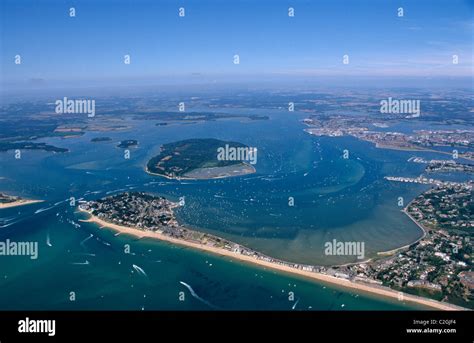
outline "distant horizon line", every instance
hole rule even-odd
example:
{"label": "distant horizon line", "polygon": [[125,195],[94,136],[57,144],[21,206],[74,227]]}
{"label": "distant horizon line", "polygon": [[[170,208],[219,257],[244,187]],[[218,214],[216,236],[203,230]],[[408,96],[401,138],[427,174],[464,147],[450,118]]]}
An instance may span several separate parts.
{"label": "distant horizon line", "polygon": [[[316,87],[342,87],[353,88],[363,86],[372,86],[377,87],[392,86],[411,88],[426,88],[425,82],[437,88],[444,85],[451,87],[455,86],[463,88],[474,88],[474,75],[458,76],[440,75],[367,75],[363,76],[355,75],[331,75],[305,76],[293,74],[240,74],[236,75],[220,74],[195,74],[170,75],[159,77],[124,77],[106,78],[101,80],[89,79],[77,79],[71,80],[36,78],[13,81],[4,80],[0,81],[0,93],[6,93],[13,91],[55,90],[59,88],[66,89],[106,88],[117,89],[131,86],[140,88],[161,87],[186,87],[207,86],[211,87],[224,86],[236,87],[241,86],[270,87],[281,88],[285,86]],[[406,82],[413,82],[418,84],[403,84]]]}

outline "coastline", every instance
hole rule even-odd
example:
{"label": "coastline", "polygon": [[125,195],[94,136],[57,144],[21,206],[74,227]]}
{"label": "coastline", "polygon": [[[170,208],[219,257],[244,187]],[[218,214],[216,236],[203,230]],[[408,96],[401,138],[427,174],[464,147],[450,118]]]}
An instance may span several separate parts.
{"label": "coastline", "polygon": [[175,181],[184,180],[207,180],[222,179],[232,177],[236,177],[240,176],[249,175],[256,173],[256,169],[252,165],[245,163],[244,163],[246,167],[251,167],[253,172],[249,173],[240,173],[233,175],[227,175],[211,177],[195,178],[184,176],[185,175],[178,177],[170,177],[166,175],[150,172],[147,165],[146,165],[144,169],[147,174],[155,176],[159,176],[170,180],[177,180]]}
{"label": "coastline", "polygon": [[[376,148],[383,149],[395,150],[399,151],[403,151],[424,152],[437,153],[447,155],[453,156],[451,152],[449,152],[439,150],[424,148],[415,148],[405,147],[407,148],[380,144],[379,143],[375,143]],[[470,161],[474,161],[474,159],[473,159],[469,157],[463,156],[460,153],[459,158],[462,159],[468,160]]]}
{"label": "coastline", "polygon": [[15,207],[33,204],[34,203],[39,203],[45,201],[43,200],[35,200],[21,199],[12,202],[6,203],[1,203],[0,205],[0,209],[12,208]]}
{"label": "coastline", "polygon": [[402,212],[411,220],[421,229],[423,233],[422,236],[417,239],[413,242],[409,244],[404,245],[404,246],[387,251],[377,252],[378,257],[379,256],[389,256],[394,254],[400,251],[408,248],[412,245],[417,243],[421,240],[426,237],[427,231],[427,230],[410,215],[407,210],[409,206],[410,206],[412,202],[411,202],[400,212]]}
{"label": "coastline", "polygon": [[432,309],[449,311],[458,310],[468,310],[461,307],[447,303],[443,303],[432,299],[420,297],[396,291],[386,287],[353,282],[349,280],[335,277],[321,273],[312,272],[270,262],[237,253],[224,249],[175,238],[156,232],[142,230],[110,223],[99,218],[86,211],[79,208],[79,212],[84,212],[89,215],[89,219],[80,221],[97,224],[101,228],[106,227],[118,232],[140,238],[150,238],[207,252],[220,256],[224,256],[232,258],[255,265],[286,273],[300,276],[325,283],[334,285],[349,289],[393,299],[409,302],[424,306]]}
{"label": "coastline", "polygon": [[[346,136],[344,137],[353,137],[359,140],[372,143],[375,147],[379,149],[383,149],[399,151],[425,152],[436,153],[447,155],[451,155],[453,153],[440,150],[432,149],[421,147],[402,147],[391,145],[381,143],[362,139],[356,136],[348,134],[343,135],[338,137]],[[316,136],[336,137],[338,136],[320,135],[316,135],[310,132],[310,128],[315,128],[308,124],[305,124],[309,127],[303,130],[311,135]],[[474,158],[464,156],[463,157],[461,153],[458,158],[463,159],[470,161],[474,161]],[[439,146],[447,146],[445,145],[436,145]]]}

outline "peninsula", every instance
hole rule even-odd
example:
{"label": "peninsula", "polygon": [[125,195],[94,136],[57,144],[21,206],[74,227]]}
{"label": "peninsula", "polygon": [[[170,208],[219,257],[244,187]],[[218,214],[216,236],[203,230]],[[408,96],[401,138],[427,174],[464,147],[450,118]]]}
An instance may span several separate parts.
{"label": "peninsula", "polygon": [[164,198],[141,192],[128,192],[94,201],[89,201],[80,205],[78,210],[88,213],[91,217],[85,222],[90,222],[127,234],[142,238],[152,238],[200,250],[254,264],[267,268],[323,282],[358,291],[419,304],[428,307],[440,310],[462,310],[463,308],[447,303],[399,292],[375,283],[364,282],[356,278],[350,278],[330,268],[288,262],[267,256],[256,251],[225,239],[206,233],[191,230],[179,224],[174,214],[174,209],[179,205]]}
{"label": "peninsula", "polygon": [[27,205],[35,203],[41,202],[44,200],[40,200],[24,199],[22,198],[17,196],[13,196],[2,193],[0,193],[0,209],[2,209],[20,206]]}

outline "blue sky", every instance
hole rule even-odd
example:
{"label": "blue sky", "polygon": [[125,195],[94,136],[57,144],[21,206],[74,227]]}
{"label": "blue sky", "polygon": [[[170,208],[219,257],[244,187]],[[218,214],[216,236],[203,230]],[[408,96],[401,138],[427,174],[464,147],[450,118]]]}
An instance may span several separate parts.
{"label": "blue sky", "polygon": [[[52,1],[1,0],[1,76],[5,84],[40,79],[50,81],[153,79],[199,75],[222,78],[272,76],[418,76],[472,76],[473,56],[473,18],[474,0],[415,0],[405,1],[375,0],[249,1],[200,0],[188,1],[98,0]],[[122,58],[126,54],[131,54],[131,65],[125,65]],[[181,19],[178,15],[178,7],[185,7],[186,16]],[[18,53],[22,58],[22,65],[14,65],[14,57]],[[76,8],[76,18],[69,18],[69,7]],[[295,18],[288,17],[288,7],[295,8]],[[349,54],[349,65],[343,65],[342,59],[344,54]],[[240,55],[240,65],[233,65],[234,54]],[[452,65],[453,54],[459,55],[459,65]],[[404,18],[397,17],[398,7],[404,8]]]}

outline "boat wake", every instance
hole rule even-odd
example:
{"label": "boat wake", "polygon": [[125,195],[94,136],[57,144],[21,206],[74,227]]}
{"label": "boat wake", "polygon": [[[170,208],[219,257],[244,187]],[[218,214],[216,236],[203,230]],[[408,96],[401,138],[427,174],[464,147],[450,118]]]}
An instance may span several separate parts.
{"label": "boat wake", "polygon": [[212,304],[199,296],[196,293],[190,285],[182,281],[179,282],[188,289],[192,296],[201,302],[213,309],[217,309],[217,307]]}
{"label": "boat wake", "polygon": [[53,247],[52,246],[50,239],[50,235],[48,231],[46,239],[46,243],[49,247]]}
{"label": "boat wake", "polygon": [[6,223],[14,220],[18,218],[16,217],[12,216],[14,217],[0,218],[0,222],[4,222]]}
{"label": "boat wake", "polygon": [[113,194],[111,193],[116,193],[128,190],[125,188],[121,188],[119,189],[118,189],[106,192],[106,195]]}
{"label": "boat wake", "polygon": [[111,244],[97,237],[96,236],[97,241],[107,246],[111,246]]}
{"label": "boat wake", "polygon": [[147,277],[148,277],[144,270],[140,267],[134,264],[132,264],[132,266],[136,272],[137,271],[140,275]]}
{"label": "boat wake", "polygon": [[91,263],[87,260],[84,262],[76,262],[70,264],[77,265],[88,265]]}
{"label": "boat wake", "polygon": [[91,235],[80,242],[80,245],[84,247],[84,243],[93,237],[93,234],[89,234]]}
{"label": "boat wake", "polygon": [[51,209],[55,207],[56,206],[52,206],[47,208],[42,208],[35,211],[34,214],[37,214]]}
{"label": "boat wake", "polygon": [[20,222],[22,221],[21,219],[13,222],[12,222],[2,225],[0,225],[0,228],[5,228]]}

